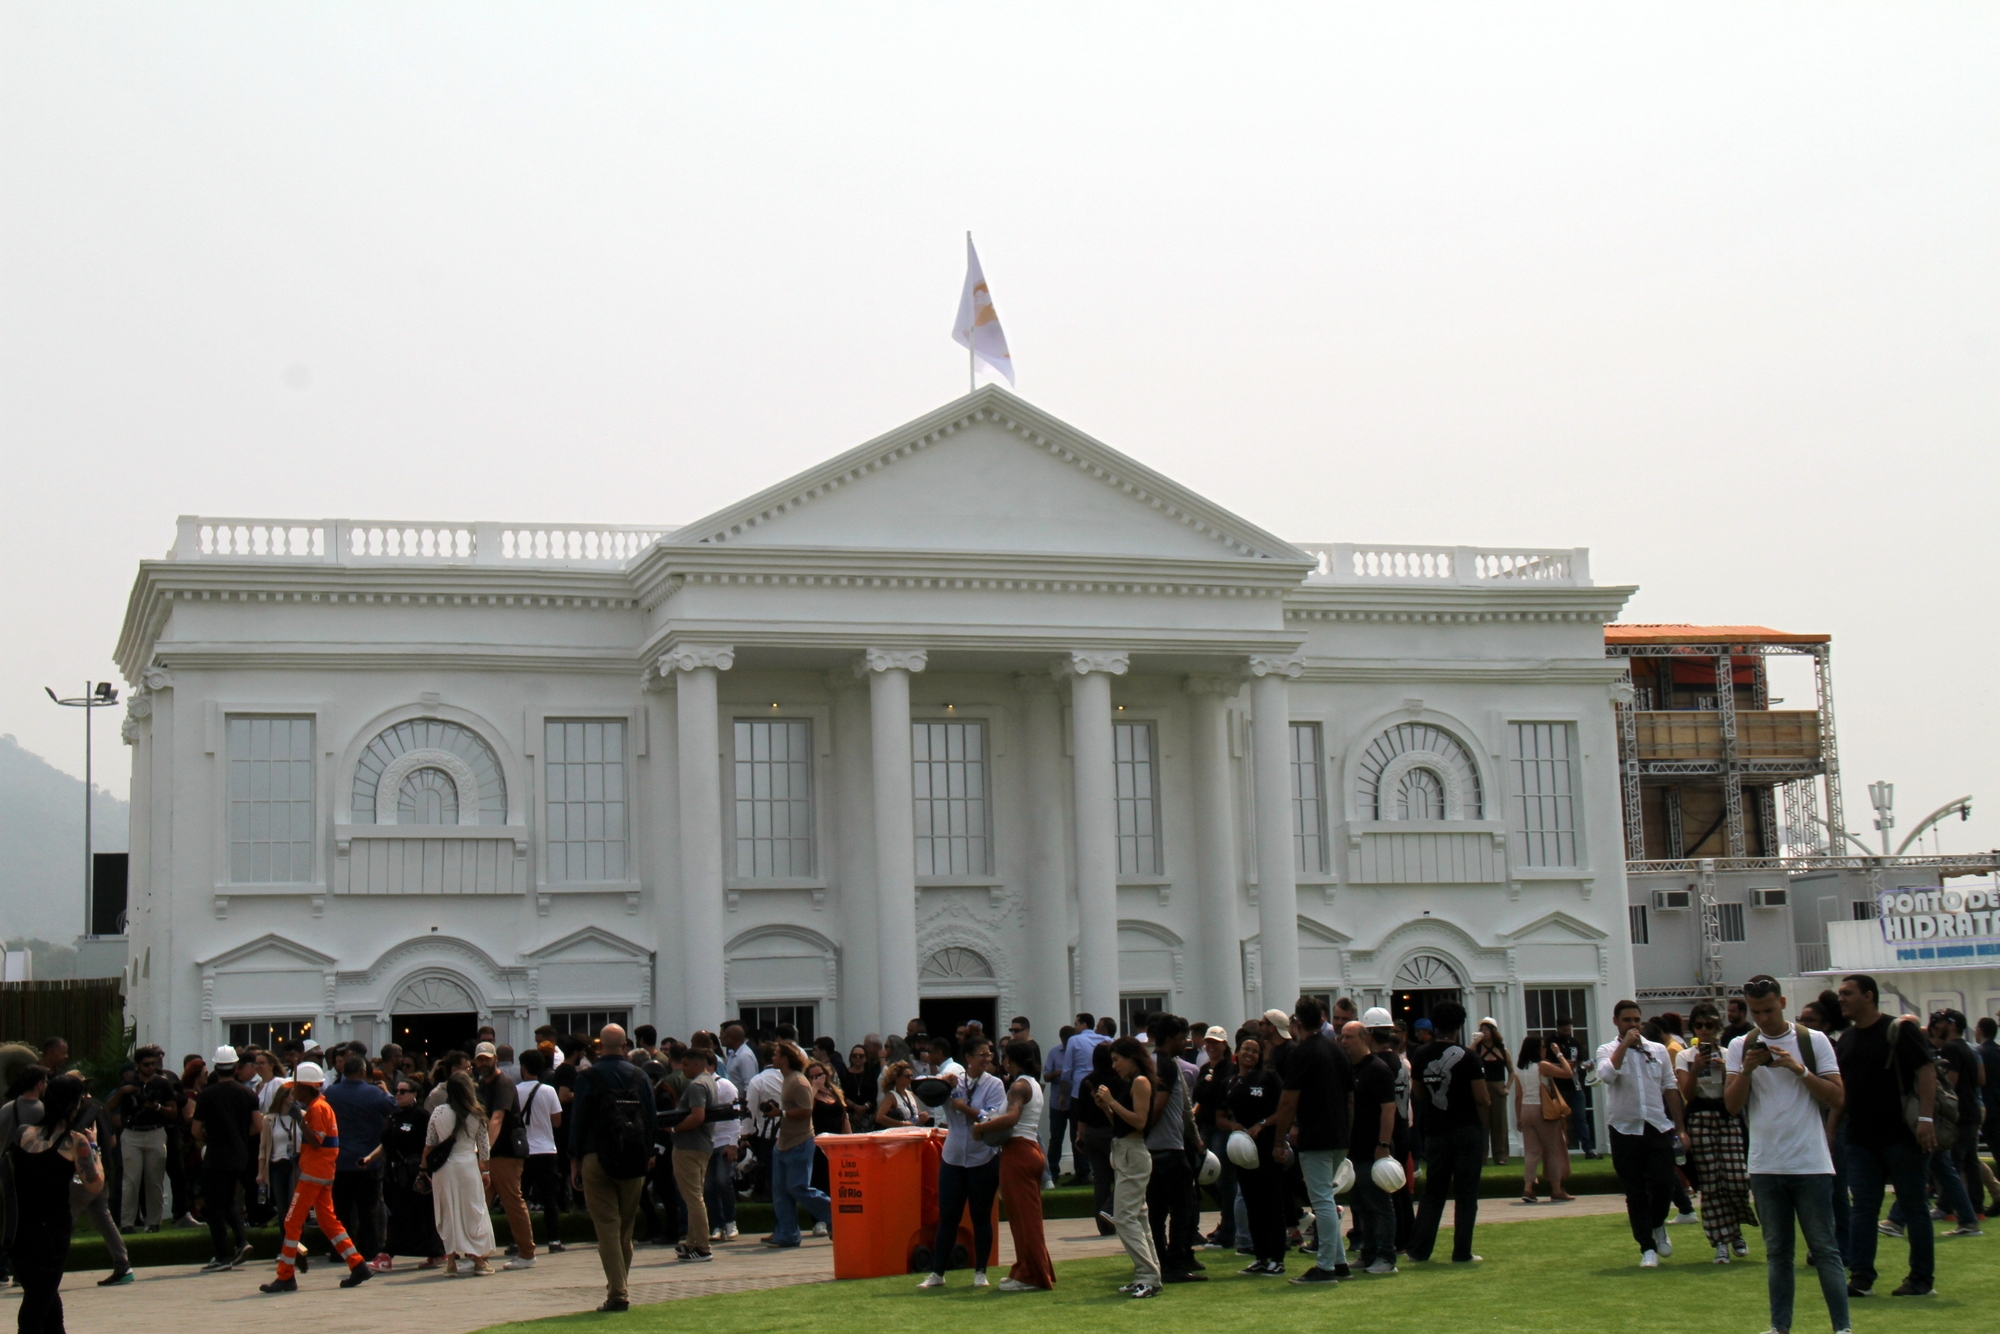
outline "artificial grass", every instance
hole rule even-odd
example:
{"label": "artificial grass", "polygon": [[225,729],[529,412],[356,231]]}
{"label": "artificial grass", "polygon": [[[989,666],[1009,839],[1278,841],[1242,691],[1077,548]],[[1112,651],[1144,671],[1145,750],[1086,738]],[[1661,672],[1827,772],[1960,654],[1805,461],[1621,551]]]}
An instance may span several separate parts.
{"label": "artificial grass", "polygon": [[[1171,1287],[1137,1308],[1114,1290],[1131,1277],[1131,1264],[1119,1258],[1058,1262],[1058,1285],[1052,1293],[1009,1294],[971,1288],[969,1273],[953,1270],[945,1290],[919,1291],[910,1277],[795,1286],[662,1302],[608,1317],[590,1313],[494,1326],[481,1334],[556,1334],[614,1323],[621,1334],[707,1329],[756,1331],[760,1334],[822,1334],[830,1322],[876,1334],[933,1334],[941,1328],[977,1329],[980,1334],[1046,1334],[1046,1330],[1119,1321],[1152,1331],[1294,1334],[1308,1321],[1334,1322],[1373,1334],[1433,1334],[1444,1329],[1536,1334],[1580,1324],[1594,1334],[1711,1334],[1767,1327],[1766,1268],[1756,1239],[1749,1260],[1716,1267],[1696,1227],[1674,1229],[1688,1242],[1657,1271],[1643,1271],[1622,1215],[1491,1224],[1476,1231],[1477,1266],[1448,1264],[1450,1232],[1441,1233],[1437,1260],[1424,1265],[1404,1264],[1399,1275],[1314,1287],[1236,1276],[1235,1256],[1203,1251],[1211,1282]],[[1854,1323],[1874,1334],[1934,1334],[1942,1329],[1978,1328],[2000,1302],[2000,1239],[1957,1239],[1939,1242],[1938,1293],[1929,1299],[1876,1297],[1854,1302]],[[1801,1332],[1828,1328],[1814,1271],[1798,1270],[1794,1327]],[[1885,1295],[1901,1278],[1902,1243],[1885,1239],[1879,1257]],[[727,1258],[721,1258],[703,1277],[727,1277]]]}
{"label": "artificial grass", "polygon": [[[187,1265],[198,1268],[214,1253],[207,1228],[169,1228],[158,1233],[136,1234],[125,1238],[130,1259],[135,1266]],[[1576,1154],[1568,1188],[1575,1194],[1617,1193],[1620,1189],[1608,1158],[1590,1161]],[[1064,1186],[1044,1191],[1044,1215],[1050,1218],[1086,1218],[1094,1212],[1094,1199],[1090,1186]],[[108,1249],[86,1219],[79,1222],[66,1268],[72,1272],[110,1268]],[[1520,1196],[1521,1170],[1518,1158],[1505,1167],[1487,1165],[1482,1176],[1481,1193],[1484,1198],[1502,1200]],[[744,1201],[738,1205],[738,1227],[746,1235],[771,1231],[773,1216],[770,1204]],[[563,1215],[562,1236],[566,1244],[594,1245],[594,1234],[587,1216],[579,1209]],[[259,1260],[274,1260],[281,1240],[277,1227],[250,1228],[247,1235]],[[324,1249],[316,1231],[309,1226],[305,1232],[310,1254],[319,1255]],[[541,1212],[534,1213],[538,1244],[548,1240]],[[502,1215],[496,1213],[496,1235],[504,1239],[508,1233]]]}

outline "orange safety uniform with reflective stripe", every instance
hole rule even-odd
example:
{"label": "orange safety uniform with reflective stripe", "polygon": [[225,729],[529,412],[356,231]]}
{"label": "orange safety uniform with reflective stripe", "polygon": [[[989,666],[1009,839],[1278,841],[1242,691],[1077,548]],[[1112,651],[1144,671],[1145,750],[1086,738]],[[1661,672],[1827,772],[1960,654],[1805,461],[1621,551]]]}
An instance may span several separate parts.
{"label": "orange safety uniform with reflective stripe", "polygon": [[277,1262],[277,1277],[282,1280],[294,1278],[306,1217],[313,1213],[321,1232],[352,1271],[364,1263],[334,1211],[333,1187],[339,1145],[337,1115],[322,1095],[303,1111],[304,1127],[321,1137],[319,1144],[312,1144],[308,1136],[301,1135],[298,1182],[284,1222],[283,1240]]}

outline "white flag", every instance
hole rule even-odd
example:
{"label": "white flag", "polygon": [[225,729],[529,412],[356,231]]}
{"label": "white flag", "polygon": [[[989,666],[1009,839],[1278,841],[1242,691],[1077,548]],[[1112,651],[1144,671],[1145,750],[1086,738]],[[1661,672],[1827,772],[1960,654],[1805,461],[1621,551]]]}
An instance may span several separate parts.
{"label": "white flag", "polygon": [[954,341],[969,348],[976,359],[1014,384],[1014,371],[1006,340],[969,231],[967,237],[968,264],[963,293],[953,334]]}

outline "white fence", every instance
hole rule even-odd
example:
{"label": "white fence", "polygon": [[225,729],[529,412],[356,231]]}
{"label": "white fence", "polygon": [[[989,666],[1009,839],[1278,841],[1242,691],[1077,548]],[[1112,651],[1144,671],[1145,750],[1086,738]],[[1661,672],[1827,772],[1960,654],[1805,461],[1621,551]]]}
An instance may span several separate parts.
{"label": "white fence", "polygon": [[1319,559],[1315,581],[1357,585],[1460,586],[1591,586],[1588,548],[1534,549],[1344,543],[1300,543],[1301,548]]}
{"label": "white fence", "polygon": [[181,516],[171,557],[176,560],[245,560],[355,565],[378,564],[478,564],[618,567],[642,553],[673,528],[409,521],[325,520],[302,522],[293,520]]}

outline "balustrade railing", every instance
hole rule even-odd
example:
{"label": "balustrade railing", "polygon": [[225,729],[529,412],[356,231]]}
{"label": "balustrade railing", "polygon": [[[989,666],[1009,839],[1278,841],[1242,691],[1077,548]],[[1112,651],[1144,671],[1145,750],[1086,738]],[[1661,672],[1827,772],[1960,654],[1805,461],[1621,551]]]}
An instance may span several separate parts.
{"label": "balustrade railing", "polygon": [[556,566],[623,566],[672,530],[668,527],[385,521],[331,519],[304,523],[290,520],[183,516],[179,521],[172,559],[271,561],[351,565],[380,564],[504,564]]}
{"label": "balustrade railing", "polygon": [[1590,586],[1588,549],[1532,549],[1342,543],[1300,543],[1300,547],[1320,560],[1315,581],[1355,585],[1379,584],[1480,587],[1511,586]]}

